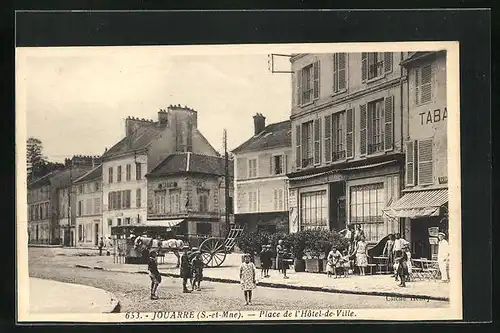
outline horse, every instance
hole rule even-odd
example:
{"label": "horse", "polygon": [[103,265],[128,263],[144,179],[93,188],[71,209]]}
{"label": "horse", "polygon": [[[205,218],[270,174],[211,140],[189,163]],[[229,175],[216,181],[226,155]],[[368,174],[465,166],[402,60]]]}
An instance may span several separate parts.
{"label": "horse", "polygon": [[154,239],[150,237],[142,236],[137,236],[134,241],[134,249],[139,252],[143,253],[147,253],[151,250],[156,250],[158,254],[165,254],[171,251],[177,258],[177,266],[175,267],[180,267],[180,253],[183,247],[186,245],[184,241],[180,239],[167,239],[169,240]]}

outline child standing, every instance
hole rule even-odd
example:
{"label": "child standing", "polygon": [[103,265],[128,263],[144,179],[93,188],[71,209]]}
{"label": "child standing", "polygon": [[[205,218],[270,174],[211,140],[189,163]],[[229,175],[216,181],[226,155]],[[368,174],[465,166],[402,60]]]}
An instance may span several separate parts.
{"label": "child standing", "polygon": [[250,260],[250,254],[245,254],[244,258],[244,262],[240,265],[240,281],[242,289],[244,293],[245,300],[247,305],[251,304],[252,300],[252,292],[256,287],[256,270],[254,264]]}
{"label": "child standing", "polygon": [[348,277],[350,266],[350,261],[349,252],[348,250],[344,250],[341,259],[341,268],[343,272],[343,276],[346,277]]}
{"label": "child standing", "polygon": [[152,300],[156,300],[159,298],[156,293],[157,293],[157,289],[159,285],[161,282],[161,276],[158,270],[158,268],[156,260],[156,253],[157,252],[153,251],[150,254],[148,264],[148,268],[149,274],[151,281],[151,298]]}
{"label": "child standing", "polygon": [[340,252],[337,250],[335,246],[333,246],[327,257],[327,269],[328,277],[329,277],[333,274],[335,274],[335,278],[337,278],[338,274],[337,270],[341,267],[340,262],[342,256]]}
{"label": "child standing", "polygon": [[261,279],[265,277],[266,263],[266,255],[267,249],[266,245],[262,245],[260,254],[259,254],[261,269]]}
{"label": "child standing", "polygon": [[201,289],[200,284],[203,278],[203,269],[204,265],[202,260],[201,259],[201,251],[200,253],[199,251],[194,254],[194,258],[192,259],[191,266],[193,270],[193,274],[192,289],[194,291],[196,286],[196,291],[201,291]]}

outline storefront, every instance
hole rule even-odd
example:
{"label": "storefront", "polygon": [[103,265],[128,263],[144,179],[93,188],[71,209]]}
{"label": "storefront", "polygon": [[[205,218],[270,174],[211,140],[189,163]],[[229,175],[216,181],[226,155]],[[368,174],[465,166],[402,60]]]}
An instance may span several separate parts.
{"label": "storefront", "polygon": [[377,243],[390,233],[400,232],[400,224],[398,219],[392,219],[384,216],[383,209],[399,198],[401,179],[401,156],[394,156],[371,164],[362,163],[339,166],[321,173],[317,172],[307,175],[289,175],[290,187],[290,209],[290,231],[295,232],[300,230],[318,228],[340,231],[346,228],[350,224],[360,225],[369,243]]}
{"label": "storefront", "polygon": [[404,219],[404,238],[411,243],[412,253],[412,257],[417,258],[426,258],[436,260],[437,256],[437,236],[438,232],[444,232],[448,235],[448,192],[447,188],[440,188],[438,189],[431,189],[405,192],[401,198],[393,203],[384,210],[384,214],[390,219]]}

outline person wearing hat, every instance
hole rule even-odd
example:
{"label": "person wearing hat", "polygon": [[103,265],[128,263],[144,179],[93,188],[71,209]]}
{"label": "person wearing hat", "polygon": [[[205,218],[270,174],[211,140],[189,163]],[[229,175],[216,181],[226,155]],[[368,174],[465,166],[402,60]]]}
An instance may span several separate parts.
{"label": "person wearing hat", "polygon": [[183,280],[183,293],[189,293],[190,291],[187,287],[187,282],[189,278],[192,285],[192,273],[190,265],[190,261],[189,257],[190,255],[189,246],[183,246],[184,253],[183,254],[180,261],[181,261],[180,266],[180,276]]}
{"label": "person wearing hat", "polygon": [[158,299],[157,293],[157,289],[159,285],[161,282],[161,276],[157,266],[156,257],[157,255],[155,251],[151,251],[149,256],[148,267],[149,274],[151,281],[151,299],[154,300]]}
{"label": "person wearing hat", "polygon": [[441,275],[441,281],[444,282],[449,282],[449,277],[448,273],[449,269],[449,255],[450,257],[449,248],[449,244],[447,240],[446,239],[446,234],[442,232],[439,232],[438,235],[439,242],[438,243],[438,263]]}

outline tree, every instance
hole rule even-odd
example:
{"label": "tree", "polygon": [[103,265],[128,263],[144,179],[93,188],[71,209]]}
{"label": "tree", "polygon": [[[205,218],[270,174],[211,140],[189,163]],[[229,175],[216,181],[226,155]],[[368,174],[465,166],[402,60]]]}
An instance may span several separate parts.
{"label": "tree", "polygon": [[41,174],[43,170],[42,170],[45,163],[44,156],[43,158],[42,152],[43,148],[42,143],[39,139],[33,137],[29,137],[27,141],[27,164],[28,182],[42,176]]}

